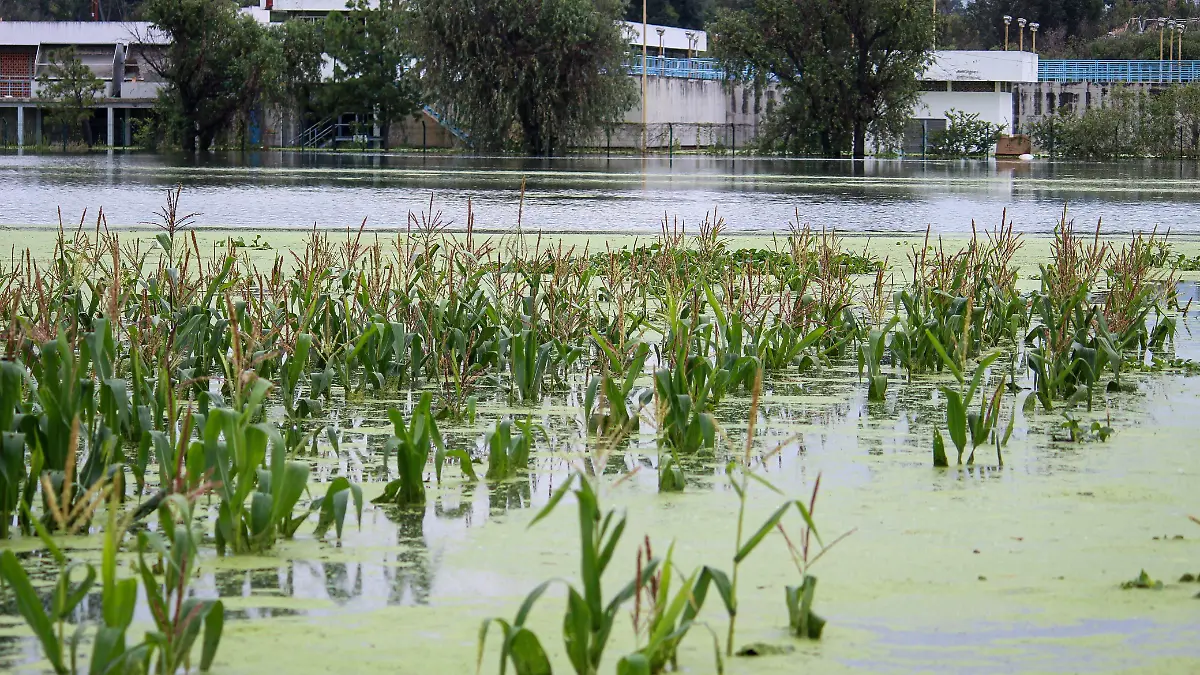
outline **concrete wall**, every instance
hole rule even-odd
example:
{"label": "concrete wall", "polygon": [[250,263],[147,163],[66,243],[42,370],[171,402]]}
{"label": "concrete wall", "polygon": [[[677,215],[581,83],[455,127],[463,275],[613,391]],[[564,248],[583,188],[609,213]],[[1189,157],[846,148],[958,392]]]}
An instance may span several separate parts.
{"label": "concrete wall", "polygon": [[1077,115],[1083,114],[1087,109],[1107,106],[1112,93],[1119,90],[1130,91],[1139,94],[1150,94],[1179,84],[1165,83],[1096,83],[1084,81],[1076,82],[1051,82],[1047,81],[1017,85],[1014,90],[1017,124],[1021,130],[1026,130],[1030,123],[1063,108],[1067,109]]}
{"label": "concrete wall", "polygon": [[919,100],[910,117],[921,119],[944,119],[951,109],[979,115],[981,120],[1004,126],[1008,133],[1014,133],[1013,95],[1006,92],[946,92],[930,91],[920,93]]}
{"label": "concrete wall", "polygon": [[987,51],[949,50],[933,52],[933,61],[919,79],[927,81],[958,81],[1036,82],[1038,71],[1038,56],[1032,52],[1009,51]]}
{"label": "concrete wall", "polygon": [[[672,144],[681,148],[706,148],[710,147],[741,148],[754,139],[768,111],[773,109],[779,98],[777,87],[773,85],[761,90],[741,84],[731,84],[720,81],[652,76],[647,78],[646,143],[648,147],[665,149]],[[624,122],[610,134],[585,141],[582,145],[591,147],[640,148],[642,141],[642,108],[640,101],[624,116]],[[640,90],[641,78],[635,76],[635,82]]]}

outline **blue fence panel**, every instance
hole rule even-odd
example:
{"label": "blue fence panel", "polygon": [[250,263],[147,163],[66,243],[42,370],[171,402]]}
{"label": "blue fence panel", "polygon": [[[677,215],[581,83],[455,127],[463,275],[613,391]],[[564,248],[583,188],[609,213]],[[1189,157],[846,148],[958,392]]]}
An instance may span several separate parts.
{"label": "blue fence panel", "polygon": [[1183,61],[1135,60],[1038,60],[1038,81],[1053,81],[1068,82],[1085,81],[1101,83],[1186,83],[1200,80],[1200,61],[1194,60]]}
{"label": "blue fence panel", "polygon": [[[716,80],[724,79],[724,72],[720,69],[716,60],[709,58],[679,58],[656,56],[647,56],[645,71],[647,75],[691,79]],[[639,76],[643,73],[642,58],[639,55],[626,64],[630,74]]]}

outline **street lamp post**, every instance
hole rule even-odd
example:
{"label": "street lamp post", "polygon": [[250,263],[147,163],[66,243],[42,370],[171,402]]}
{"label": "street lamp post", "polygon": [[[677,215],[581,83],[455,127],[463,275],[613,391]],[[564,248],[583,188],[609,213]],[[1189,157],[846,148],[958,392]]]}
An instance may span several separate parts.
{"label": "street lamp post", "polygon": [[1162,61],[1164,56],[1163,34],[1163,30],[1166,22],[1165,18],[1159,18],[1156,22],[1158,26],[1160,35],[1160,56],[1159,60]]}
{"label": "street lamp post", "polygon": [[1032,49],[1033,53],[1037,53],[1036,42],[1036,35],[1040,24],[1036,22],[1030,22],[1029,27],[1031,32],[1032,44]]}
{"label": "street lamp post", "polygon": [[1169,61],[1174,61],[1174,46],[1175,42],[1173,33],[1174,33],[1176,21],[1172,19],[1167,22],[1168,32],[1170,37],[1169,44]]}
{"label": "street lamp post", "polygon": [[1003,18],[1004,28],[1004,50],[1007,51],[1009,50],[1009,29],[1012,19],[1012,15],[1005,15],[1001,18]]}
{"label": "street lamp post", "polygon": [[1018,18],[1017,21],[1019,28],[1019,51],[1023,51],[1023,41],[1024,29],[1027,24],[1027,20],[1024,18]]}
{"label": "street lamp post", "polygon": [[659,54],[660,58],[664,57],[663,38],[665,33],[665,29],[661,27],[656,29],[659,39],[659,44],[660,52]]}
{"label": "street lamp post", "polygon": [[1177,29],[1179,37],[1178,49],[1176,50],[1177,60],[1181,62],[1182,60],[1182,56],[1183,36],[1186,26],[1186,22],[1182,21],[1177,23]]}
{"label": "street lamp post", "polygon": [[648,142],[647,129],[647,35],[648,21],[647,4],[647,0],[643,0],[642,50],[642,106],[642,151],[645,156]]}

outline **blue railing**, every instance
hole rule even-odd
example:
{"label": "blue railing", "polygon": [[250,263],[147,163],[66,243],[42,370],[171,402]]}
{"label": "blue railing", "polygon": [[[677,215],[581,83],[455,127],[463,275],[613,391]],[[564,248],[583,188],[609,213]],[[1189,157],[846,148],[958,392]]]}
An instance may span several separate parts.
{"label": "blue railing", "polygon": [[1195,60],[1181,61],[1137,60],[1038,60],[1038,81],[1056,81],[1067,82],[1086,81],[1100,83],[1112,82],[1131,83],[1186,83],[1200,80],[1200,61]]}
{"label": "blue railing", "polygon": [[463,130],[454,125],[444,114],[440,113],[428,105],[424,105],[423,109],[426,114],[444,128],[461,141],[470,146],[472,145],[469,135]]}
{"label": "blue railing", "polygon": [[[648,56],[645,71],[647,75],[692,79],[717,80],[724,79],[724,71],[720,69],[716,60],[709,58],[677,58],[657,56]],[[636,55],[627,64],[630,75],[640,76],[643,72],[641,55]]]}

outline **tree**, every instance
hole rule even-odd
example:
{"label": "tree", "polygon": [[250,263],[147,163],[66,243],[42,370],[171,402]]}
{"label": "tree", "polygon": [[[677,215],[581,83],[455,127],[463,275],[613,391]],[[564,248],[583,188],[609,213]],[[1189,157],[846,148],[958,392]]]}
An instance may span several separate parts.
{"label": "tree", "polygon": [[[0,0],[0,18],[9,21],[92,21],[92,0]],[[99,5],[101,21],[124,21],[134,18],[141,4],[141,0],[103,0]]]}
{"label": "tree", "polygon": [[[985,48],[1004,47],[1004,26],[1002,16],[1007,15],[1015,17],[1010,26],[1010,48],[1016,49],[1019,43],[1018,28],[1015,18],[1021,17],[1039,24],[1039,36],[1044,36],[1052,32],[1063,31],[1065,39],[1070,40],[1092,37],[1103,32],[1099,23],[1105,13],[1105,0],[974,0],[968,10],[970,22],[978,32],[981,46]],[[1032,48],[1030,35],[1026,34],[1026,49]]]}
{"label": "tree", "polygon": [[544,155],[617,122],[636,101],[636,88],[622,62],[629,48],[619,20],[624,12],[624,0],[409,0],[417,47],[431,99],[446,107],[458,125],[468,130],[475,144],[486,149],[516,148],[528,154]]}
{"label": "tree", "polygon": [[851,148],[854,158],[864,158],[868,132],[881,140],[900,135],[917,96],[917,78],[929,61],[933,24],[928,3],[911,0],[752,0],[744,10],[723,10],[710,28],[720,38],[713,40],[714,52],[729,73],[761,82],[774,77],[784,86],[783,104],[776,109],[770,129],[789,151],[818,150],[826,155],[838,155]]}
{"label": "tree", "polygon": [[218,133],[227,128],[237,119],[247,119],[251,109],[279,79],[275,69],[282,60],[278,42],[267,29],[249,16],[240,14],[237,3],[230,0],[147,0],[143,7],[146,18],[158,29],[170,36],[170,44],[163,55],[144,49],[143,56],[168,86],[160,95],[159,103],[173,133],[185,151],[204,150],[210,149]]}
{"label": "tree", "polygon": [[63,133],[63,146],[65,151],[68,138],[73,129],[81,128],[85,142],[90,146],[92,142],[91,128],[88,123],[93,115],[93,109],[105,85],[78,57],[73,46],[54,51],[47,71],[38,77],[39,88],[37,97],[47,102],[51,124],[60,126]]}
{"label": "tree", "polygon": [[327,87],[327,107],[334,114],[352,111],[374,116],[381,129],[383,147],[387,147],[391,123],[418,110],[419,93],[411,65],[414,61],[405,27],[405,13],[399,0],[381,0],[378,9],[371,9],[366,0],[350,0],[347,13],[330,13],[325,22],[326,49],[334,62],[332,83]]}
{"label": "tree", "polygon": [[[710,0],[646,0],[646,11],[648,23],[692,29],[702,29],[709,13]],[[635,23],[641,23],[643,18],[643,5],[641,0],[631,0],[626,10],[625,19]]]}
{"label": "tree", "polygon": [[303,120],[310,112],[315,92],[320,85],[324,41],[321,25],[305,21],[287,21],[273,29],[273,34],[279,45],[282,57],[278,67],[279,73],[271,98],[279,103],[285,110],[297,112]]}

